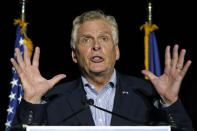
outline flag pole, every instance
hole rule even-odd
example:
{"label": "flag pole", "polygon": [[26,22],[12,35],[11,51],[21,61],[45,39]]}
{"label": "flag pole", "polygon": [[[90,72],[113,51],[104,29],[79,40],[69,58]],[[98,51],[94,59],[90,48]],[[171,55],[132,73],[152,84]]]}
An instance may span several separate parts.
{"label": "flag pole", "polygon": [[[155,42],[156,44],[156,40],[153,32],[153,35],[151,35],[151,39],[149,39],[150,35],[154,30],[158,29],[158,26],[154,24],[153,25],[152,18],[152,0],[148,0],[147,5],[147,19],[145,23],[146,24],[143,24],[140,28],[140,30],[143,30],[143,28],[145,33],[144,40],[144,64],[145,70],[149,70],[153,72],[154,74],[154,71],[152,69],[154,66],[151,65],[154,60],[152,57],[151,53],[153,48],[157,50],[158,50],[157,47],[153,47],[152,45],[157,45],[152,42]],[[147,75],[146,77],[145,75],[145,79],[148,79]],[[155,55],[156,57],[158,56],[156,55]]]}
{"label": "flag pole", "polygon": [[150,27],[152,24],[152,2],[150,0],[148,3],[148,23]]}
{"label": "flag pole", "polygon": [[21,21],[24,22],[25,22],[25,10],[26,0],[21,0],[22,5],[21,8]]}
{"label": "flag pole", "polygon": [[21,33],[24,37],[24,44],[27,44],[29,51],[30,56],[32,55],[33,49],[33,44],[30,38],[29,39],[26,33],[26,28],[28,24],[25,19],[25,15],[26,15],[25,11],[26,3],[28,0],[20,0],[21,8],[21,12],[20,17],[19,19],[15,19],[14,24],[15,25],[19,25],[21,28]]}
{"label": "flag pole", "polygon": [[[151,0],[149,0],[148,3],[148,7],[147,11],[148,13],[147,17],[147,21],[144,26],[145,33],[144,44],[144,59],[145,57],[144,61],[145,69],[148,70],[149,70],[149,35],[151,31],[152,25],[152,4]],[[147,75],[146,77],[145,75],[145,79],[148,79]]]}

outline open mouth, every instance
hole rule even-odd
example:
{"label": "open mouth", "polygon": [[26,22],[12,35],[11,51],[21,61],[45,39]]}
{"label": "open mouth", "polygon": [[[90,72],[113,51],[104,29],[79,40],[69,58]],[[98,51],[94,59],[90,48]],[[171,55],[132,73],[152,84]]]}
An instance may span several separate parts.
{"label": "open mouth", "polygon": [[91,61],[95,63],[99,63],[104,61],[104,58],[100,56],[94,56],[90,58]]}

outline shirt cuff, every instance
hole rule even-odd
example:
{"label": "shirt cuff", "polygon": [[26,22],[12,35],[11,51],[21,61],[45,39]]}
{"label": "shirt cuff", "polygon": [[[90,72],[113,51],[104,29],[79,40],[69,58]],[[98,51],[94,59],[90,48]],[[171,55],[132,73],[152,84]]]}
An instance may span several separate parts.
{"label": "shirt cuff", "polygon": [[46,104],[47,102],[45,100],[41,100],[38,104]]}
{"label": "shirt cuff", "polygon": [[170,106],[172,104],[164,104],[160,98],[160,101],[159,101],[161,105],[162,108],[165,108]]}

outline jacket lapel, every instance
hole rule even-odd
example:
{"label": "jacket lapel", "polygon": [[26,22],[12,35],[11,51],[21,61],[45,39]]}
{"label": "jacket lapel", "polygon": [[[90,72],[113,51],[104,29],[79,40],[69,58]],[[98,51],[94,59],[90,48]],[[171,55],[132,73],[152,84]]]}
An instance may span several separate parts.
{"label": "jacket lapel", "polygon": [[75,89],[72,93],[69,98],[69,102],[73,111],[73,112],[77,112],[76,115],[79,120],[81,125],[95,125],[93,120],[89,106],[85,106],[82,102],[86,100],[86,94],[84,89],[83,86],[81,79],[77,81],[79,83]]}
{"label": "jacket lapel", "polygon": [[[116,92],[114,100],[113,112],[123,116],[126,117],[128,117],[127,112],[125,107],[128,107],[129,106],[129,102],[128,104],[127,102],[129,98],[129,93],[127,89],[125,87],[123,82],[122,84],[120,77],[121,77],[119,73],[117,73],[117,81]],[[130,125],[130,122],[128,120],[124,120],[124,118],[120,118],[119,116],[112,115],[111,124],[112,125]]]}

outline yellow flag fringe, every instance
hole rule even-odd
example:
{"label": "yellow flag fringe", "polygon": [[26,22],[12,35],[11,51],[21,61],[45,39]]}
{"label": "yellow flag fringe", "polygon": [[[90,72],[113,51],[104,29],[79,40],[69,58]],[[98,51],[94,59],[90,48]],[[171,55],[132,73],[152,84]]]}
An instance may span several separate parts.
{"label": "yellow flag fringe", "polygon": [[[149,36],[150,32],[155,31],[153,30],[159,29],[157,25],[153,24],[151,25],[150,26],[148,22],[144,22],[146,23],[144,24],[140,27],[140,30],[143,30],[143,28],[145,32],[144,41],[144,51],[145,57],[144,62],[145,66],[145,70],[149,70],[149,51],[148,53],[149,47]],[[145,77],[145,79],[148,79],[148,77]]]}
{"label": "yellow flag fringe", "polygon": [[29,52],[30,58],[32,56],[33,48],[33,44],[30,38],[28,38],[25,32],[26,28],[26,26],[29,24],[27,22],[23,22],[23,21],[19,19],[15,19],[14,21],[14,25],[18,25],[21,26],[21,33],[24,37],[24,44],[27,44],[28,50],[29,48]]}

